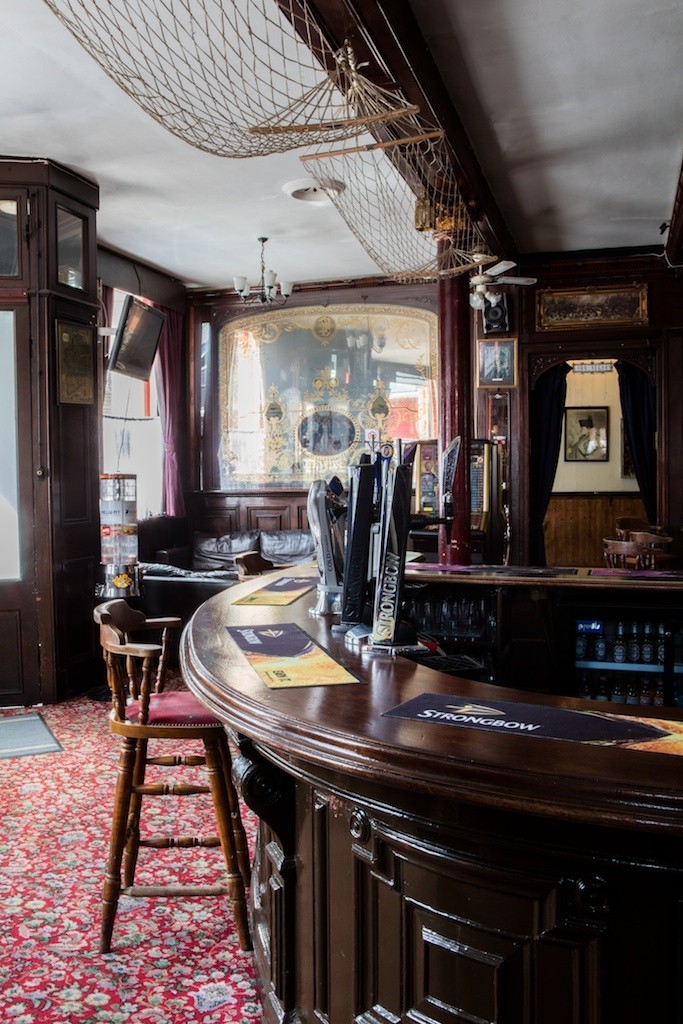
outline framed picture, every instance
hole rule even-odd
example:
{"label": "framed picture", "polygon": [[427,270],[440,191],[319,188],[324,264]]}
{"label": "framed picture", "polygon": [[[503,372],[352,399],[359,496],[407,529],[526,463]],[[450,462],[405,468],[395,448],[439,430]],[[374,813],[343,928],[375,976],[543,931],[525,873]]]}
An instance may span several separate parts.
{"label": "framed picture", "polygon": [[564,460],[570,462],[608,462],[608,407],[566,407],[565,412],[565,445]]}
{"label": "framed picture", "polygon": [[644,283],[633,285],[560,290],[548,289],[537,292],[536,328],[540,331],[562,330],[574,327],[584,328],[635,325],[644,325],[648,323],[647,306],[647,287]]}
{"label": "framed picture", "polygon": [[416,498],[416,512],[432,514],[438,511],[439,505],[438,469],[439,465],[438,446],[438,440],[425,440],[418,443],[416,482],[415,486]]}
{"label": "framed picture", "polygon": [[95,398],[94,363],[95,328],[85,325],[57,321],[56,327],[57,339],[58,374],[58,401],[63,404],[92,405]]}
{"label": "framed picture", "polygon": [[482,388],[513,388],[517,386],[517,339],[510,339],[482,340],[478,341],[478,366],[477,387]]}

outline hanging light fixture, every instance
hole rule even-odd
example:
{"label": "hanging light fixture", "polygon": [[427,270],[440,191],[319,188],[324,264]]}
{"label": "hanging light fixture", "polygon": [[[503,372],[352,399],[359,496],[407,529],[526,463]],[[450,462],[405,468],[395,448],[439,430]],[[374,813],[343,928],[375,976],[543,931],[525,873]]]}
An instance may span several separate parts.
{"label": "hanging light fixture", "polygon": [[269,305],[275,303],[284,304],[292,293],[294,283],[286,281],[280,282],[278,291],[277,276],[274,271],[265,269],[265,244],[269,238],[261,236],[257,239],[261,244],[260,273],[260,282],[253,292],[246,277],[240,276],[233,279],[234,288],[245,304],[258,303]]}

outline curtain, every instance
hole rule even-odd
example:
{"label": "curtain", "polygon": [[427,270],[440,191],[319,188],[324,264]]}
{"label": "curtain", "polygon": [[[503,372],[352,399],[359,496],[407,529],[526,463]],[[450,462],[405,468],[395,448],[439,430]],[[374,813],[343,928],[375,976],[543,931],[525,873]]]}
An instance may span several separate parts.
{"label": "curtain", "polygon": [[168,315],[163,328],[154,367],[155,380],[164,445],[164,457],[162,507],[168,516],[185,516],[185,510],[179,454],[184,400],[182,384],[183,376],[183,335],[184,317],[176,312],[157,305]]}
{"label": "curtain", "polygon": [[636,476],[648,520],[652,523],[657,523],[657,481],[655,440],[656,426],[656,389],[645,372],[633,365],[620,360],[614,364],[619,377],[619,386],[625,435],[631,452]]}
{"label": "curtain", "polygon": [[566,397],[566,378],[571,366],[564,363],[551,368],[540,377],[531,393],[530,404],[530,450],[529,454],[530,470],[530,564],[541,566],[546,564],[543,523],[550,499],[560,451],[563,419]]}

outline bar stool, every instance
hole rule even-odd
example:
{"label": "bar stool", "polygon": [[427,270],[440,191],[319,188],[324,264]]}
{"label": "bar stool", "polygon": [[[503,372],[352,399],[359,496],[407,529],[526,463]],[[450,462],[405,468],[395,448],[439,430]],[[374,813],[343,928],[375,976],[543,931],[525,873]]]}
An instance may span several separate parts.
{"label": "bar stool", "polygon": [[[249,856],[231,772],[231,757],[224,726],[189,691],[159,692],[157,685],[161,645],[126,641],[124,633],[115,626],[109,605],[116,602],[107,602],[94,608],[94,617],[100,628],[100,639],[113,703],[109,719],[111,732],[121,737],[121,743],[108,863],[103,893],[100,952],[110,952],[119,896],[146,897],[229,895],[241,950],[252,949],[244,890],[249,881]],[[215,885],[193,885],[181,884],[136,886],[133,881],[140,846],[157,849],[211,847],[221,846],[226,870],[226,881]],[[219,835],[199,838],[181,836],[141,837],[140,826],[143,798],[154,796],[188,796],[211,792]],[[206,765],[209,785],[145,783],[146,765],[178,766]],[[147,757],[148,740],[177,741],[191,739],[202,740],[205,756],[170,753]]]}

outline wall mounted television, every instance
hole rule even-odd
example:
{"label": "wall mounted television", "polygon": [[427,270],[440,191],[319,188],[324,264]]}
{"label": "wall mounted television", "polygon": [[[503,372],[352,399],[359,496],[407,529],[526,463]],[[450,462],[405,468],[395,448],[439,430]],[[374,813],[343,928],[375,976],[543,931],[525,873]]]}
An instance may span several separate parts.
{"label": "wall mounted television", "polygon": [[163,326],[166,320],[166,314],[146,303],[134,295],[128,295],[124,302],[117,330],[110,353],[108,370],[145,381],[149,379]]}

